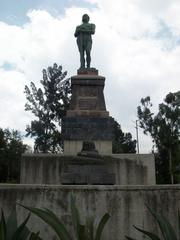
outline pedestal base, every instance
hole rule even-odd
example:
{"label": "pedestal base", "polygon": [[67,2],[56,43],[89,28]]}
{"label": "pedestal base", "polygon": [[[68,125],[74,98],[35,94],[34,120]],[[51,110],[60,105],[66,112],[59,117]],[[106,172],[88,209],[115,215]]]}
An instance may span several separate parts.
{"label": "pedestal base", "polygon": [[[82,140],[77,140],[79,141],[73,140],[65,140],[64,143],[64,154],[67,155],[76,155],[82,150],[83,142]],[[96,149],[97,150],[99,154],[105,155],[109,155],[109,153],[112,153],[112,141],[101,141],[95,140],[97,141],[94,141]]]}
{"label": "pedestal base", "polygon": [[131,185],[146,185],[155,184],[155,173],[154,156],[151,154],[143,154],[139,155],[135,154],[113,154],[110,156],[101,156],[96,158],[76,156],[60,154],[26,154],[22,156],[21,167],[21,183],[26,184],[102,184]]}

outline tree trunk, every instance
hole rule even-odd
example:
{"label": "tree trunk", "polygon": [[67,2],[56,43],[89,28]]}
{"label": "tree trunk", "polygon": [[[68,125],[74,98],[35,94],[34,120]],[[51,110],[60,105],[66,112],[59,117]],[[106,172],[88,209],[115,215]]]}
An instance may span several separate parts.
{"label": "tree trunk", "polygon": [[174,179],[172,165],[173,165],[172,162],[172,152],[170,148],[169,151],[169,170],[170,174],[171,184],[174,184]]}

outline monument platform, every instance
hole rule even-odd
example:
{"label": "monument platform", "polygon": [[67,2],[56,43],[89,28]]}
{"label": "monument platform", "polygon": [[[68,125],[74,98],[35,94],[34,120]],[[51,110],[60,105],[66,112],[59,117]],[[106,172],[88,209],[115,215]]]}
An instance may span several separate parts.
{"label": "monument platform", "polygon": [[64,154],[28,154],[23,155],[21,163],[21,183],[26,184],[60,184],[109,185],[146,185],[155,184],[155,175],[154,156],[151,154],[146,155],[126,154],[112,154],[112,143],[114,135],[114,120],[106,109],[104,94],[105,77],[98,75],[98,70],[94,69],[82,69],[78,71],[76,76],[71,77],[72,95],[69,109],[66,115],[62,120],[62,135],[64,142]]}
{"label": "monument platform", "polygon": [[154,156],[151,154],[114,154],[107,156],[93,156],[95,157],[69,155],[61,154],[23,154],[21,162],[21,176],[20,180],[21,184],[68,184],[81,184],[85,185],[89,184],[94,185],[100,184],[98,185],[152,185],[156,183],[155,177],[155,173]]}

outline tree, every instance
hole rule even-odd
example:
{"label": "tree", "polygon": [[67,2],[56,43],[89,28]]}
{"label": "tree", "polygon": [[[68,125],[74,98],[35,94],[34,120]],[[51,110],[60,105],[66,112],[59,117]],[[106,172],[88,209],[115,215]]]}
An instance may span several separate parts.
{"label": "tree", "polygon": [[[138,111],[138,117],[140,121],[140,127],[144,129],[144,133],[147,134],[149,133],[152,138],[155,145],[157,147],[158,153],[156,157],[156,171],[159,182],[164,183],[162,182],[168,183],[169,181],[174,184],[174,179],[177,172],[177,167],[180,163],[180,159],[176,156],[179,154],[180,142],[180,92],[173,93],[169,93],[165,98],[163,103],[159,104],[159,109],[157,114],[152,113],[151,110],[152,104],[150,100],[150,97],[142,98],[141,101],[142,106],[138,106],[137,113]],[[170,179],[167,178],[168,174]]]}
{"label": "tree", "polygon": [[65,116],[68,105],[69,107],[71,88],[70,83],[70,79],[66,79],[67,72],[62,72],[62,66],[59,66],[55,63],[52,67],[48,67],[47,70],[43,69],[43,78],[40,82],[43,88],[37,88],[33,82],[31,82],[30,87],[25,86],[25,92],[27,100],[28,101],[25,105],[25,110],[30,111],[35,115],[36,119],[32,121],[30,125],[26,127],[27,135],[35,138],[35,151],[40,152],[52,152],[54,153],[62,149],[62,140],[60,132],[61,128],[61,120],[63,116]]}
{"label": "tree", "polygon": [[20,164],[21,154],[24,153],[27,148],[27,145],[23,144],[20,132],[16,130],[2,129],[0,127],[0,182],[19,182],[20,172]]}
{"label": "tree", "polygon": [[132,137],[131,133],[123,133],[123,132],[120,125],[116,120],[114,123],[114,131],[113,148],[113,153],[136,153],[136,140],[133,140]]}

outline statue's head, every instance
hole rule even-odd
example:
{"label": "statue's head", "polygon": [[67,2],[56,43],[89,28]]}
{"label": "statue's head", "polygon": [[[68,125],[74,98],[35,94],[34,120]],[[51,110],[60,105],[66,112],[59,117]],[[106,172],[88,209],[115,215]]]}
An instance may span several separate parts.
{"label": "statue's head", "polygon": [[88,23],[90,19],[90,17],[86,14],[85,13],[82,17],[82,22],[84,23]]}

